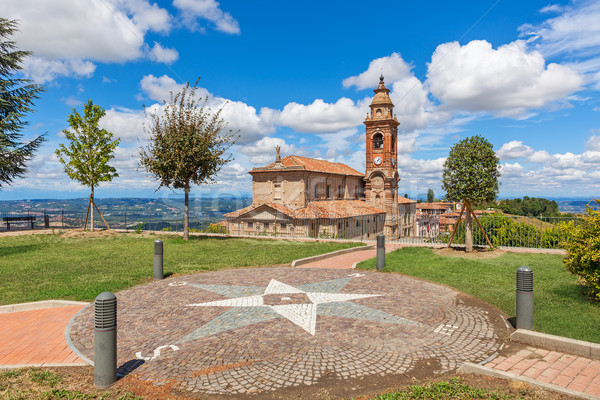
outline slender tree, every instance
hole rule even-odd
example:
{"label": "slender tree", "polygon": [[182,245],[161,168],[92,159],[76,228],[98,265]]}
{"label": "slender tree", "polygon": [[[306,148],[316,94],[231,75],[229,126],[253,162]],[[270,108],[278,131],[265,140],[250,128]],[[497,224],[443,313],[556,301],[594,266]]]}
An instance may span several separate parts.
{"label": "slender tree", "polygon": [[27,113],[33,111],[34,100],[38,99],[43,87],[27,79],[15,78],[14,74],[22,69],[21,65],[24,59],[33,53],[26,51],[16,50],[15,42],[8,38],[17,31],[17,21],[0,18],[0,189],[6,184],[10,185],[15,178],[22,177],[26,170],[26,163],[33,157],[36,150],[45,139],[44,134],[26,143],[21,142],[22,136],[21,131],[28,123],[23,119]]}
{"label": "slender tree", "polygon": [[[69,142],[68,147],[61,143],[55,152],[69,177],[90,188],[90,195],[84,230],[87,226],[88,215],[90,218],[91,231],[94,231],[94,207],[104,220],[94,201],[95,189],[100,182],[109,181],[118,176],[116,169],[107,163],[114,158],[114,151],[120,142],[120,139],[113,140],[113,134],[105,129],[100,129],[98,125],[100,119],[105,115],[105,111],[102,107],[93,104],[92,100],[88,100],[84,107],[84,113],[82,117],[74,108],[68,119],[71,130],[62,130]],[[104,221],[109,230],[108,224]]]}
{"label": "slender tree", "polygon": [[457,143],[452,147],[444,164],[442,187],[446,192],[446,198],[450,201],[463,201],[465,214],[465,237],[466,251],[471,252],[473,248],[472,233],[472,211],[470,203],[481,203],[491,201],[497,197],[499,189],[498,179],[500,175],[499,166],[499,159],[494,152],[492,144],[481,136],[469,137]]}
{"label": "slender tree", "polygon": [[429,203],[433,203],[435,198],[433,189],[429,188],[427,194],[427,200]]}
{"label": "slender tree", "polygon": [[149,144],[139,150],[140,166],[160,181],[157,190],[163,187],[184,190],[184,228],[183,239],[189,240],[189,193],[192,184],[198,185],[208,183],[215,183],[214,178],[224,165],[233,159],[224,155],[236,140],[237,136],[220,117],[223,107],[213,111],[208,105],[208,96],[198,100],[196,96],[197,82],[192,88],[188,82],[179,94],[171,93],[169,102],[164,101],[164,113],[153,113],[149,115],[150,123],[145,127],[150,138]]}

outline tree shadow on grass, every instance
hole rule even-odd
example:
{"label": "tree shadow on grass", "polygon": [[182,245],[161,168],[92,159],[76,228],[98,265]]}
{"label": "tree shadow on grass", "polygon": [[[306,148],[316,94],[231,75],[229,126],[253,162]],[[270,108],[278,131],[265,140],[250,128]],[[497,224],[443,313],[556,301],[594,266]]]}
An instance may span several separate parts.
{"label": "tree shadow on grass", "polygon": [[561,298],[568,299],[575,302],[582,302],[589,305],[596,307],[600,309],[600,301],[595,299],[590,289],[583,285],[579,283],[575,284],[564,284],[554,288],[551,292]]}
{"label": "tree shadow on grass", "polygon": [[8,247],[0,246],[0,256],[4,257],[18,254],[22,254],[30,252],[39,250],[43,248],[43,246],[38,244],[30,244],[28,245],[10,246]]}

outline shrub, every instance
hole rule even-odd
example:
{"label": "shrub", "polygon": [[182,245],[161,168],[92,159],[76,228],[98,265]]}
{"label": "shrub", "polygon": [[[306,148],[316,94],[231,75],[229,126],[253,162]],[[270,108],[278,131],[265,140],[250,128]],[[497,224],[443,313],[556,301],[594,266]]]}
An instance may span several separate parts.
{"label": "shrub", "polygon": [[600,200],[595,200],[596,206],[586,206],[586,213],[583,217],[583,223],[576,226],[575,224],[569,224],[570,236],[568,240],[563,243],[563,247],[566,251],[567,255],[564,260],[565,266],[570,273],[578,276],[581,283],[586,286],[597,300],[600,300]]}
{"label": "shrub", "polygon": [[227,234],[228,232],[226,227],[222,225],[220,225],[216,223],[210,223],[210,225],[201,231],[207,233]]}

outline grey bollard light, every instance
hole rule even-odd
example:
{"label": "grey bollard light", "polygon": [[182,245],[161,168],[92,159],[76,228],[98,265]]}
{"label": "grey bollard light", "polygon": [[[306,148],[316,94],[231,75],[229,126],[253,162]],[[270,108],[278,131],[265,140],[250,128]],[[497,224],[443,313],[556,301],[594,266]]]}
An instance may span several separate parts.
{"label": "grey bollard light", "polygon": [[96,297],[94,305],[95,306],[94,323],[94,385],[98,388],[106,388],[117,382],[117,361],[116,357],[117,343],[116,337],[117,331],[117,300],[115,295],[110,292],[104,292]]}
{"label": "grey bollard light", "polygon": [[385,238],[384,234],[381,233],[377,235],[377,246],[376,261],[377,259],[376,267],[377,271],[381,271],[385,266]]}
{"label": "grey bollard light", "polygon": [[529,268],[525,266],[522,266],[517,269],[516,286],[516,328],[520,329],[533,330],[533,310],[534,306],[533,295],[533,271]]}
{"label": "grey bollard light", "polygon": [[154,280],[161,280],[164,278],[163,269],[163,242],[157,239],[154,243]]}

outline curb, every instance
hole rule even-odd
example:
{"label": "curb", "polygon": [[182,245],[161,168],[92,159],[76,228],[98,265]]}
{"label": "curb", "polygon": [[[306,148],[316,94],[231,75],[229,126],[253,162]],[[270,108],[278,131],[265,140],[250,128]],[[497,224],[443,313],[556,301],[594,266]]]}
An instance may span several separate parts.
{"label": "curb", "polygon": [[562,337],[528,330],[518,329],[510,335],[510,341],[517,342],[549,350],[553,350],[583,357],[596,360],[600,360],[600,344]]}
{"label": "curb", "polygon": [[37,368],[60,367],[74,367],[87,366],[91,365],[85,362],[78,363],[48,363],[28,364],[6,365],[0,365],[0,370],[16,369],[29,368]]}
{"label": "curb", "polygon": [[295,267],[317,261],[353,252],[359,251],[368,250],[374,247],[374,245],[366,245],[368,246],[351,247],[353,248],[344,249],[328,253],[310,257],[295,260],[291,262],[291,267]]}
{"label": "curb", "polygon": [[86,302],[71,301],[59,300],[46,300],[37,302],[23,303],[0,306],[0,314],[14,312],[35,310],[51,308],[63,307],[77,305],[86,305],[91,304]]}
{"label": "curb", "polygon": [[477,364],[467,362],[465,364],[458,368],[457,372],[462,373],[470,373],[484,375],[497,378],[500,378],[525,382],[531,385],[563,394],[582,399],[588,399],[592,400],[597,399],[597,397],[578,392],[559,386],[547,383],[540,382],[530,378],[507,372],[497,370]]}

